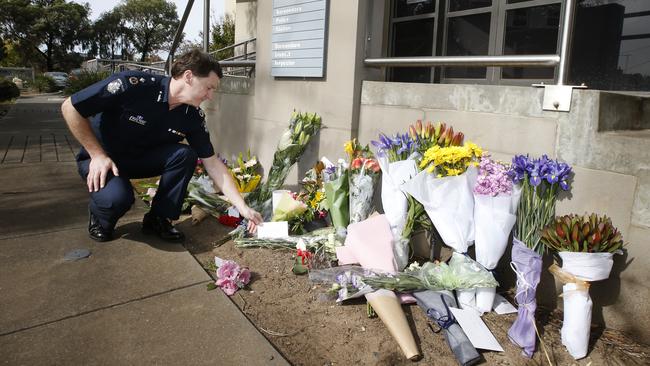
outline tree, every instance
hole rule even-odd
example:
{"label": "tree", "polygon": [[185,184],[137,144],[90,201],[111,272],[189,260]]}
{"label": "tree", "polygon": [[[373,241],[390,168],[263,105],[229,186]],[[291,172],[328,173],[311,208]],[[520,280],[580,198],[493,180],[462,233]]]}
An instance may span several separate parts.
{"label": "tree", "polygon": [[125,0],[119,7],[120,11],[124,18],[127,27],[131,29],[132,33],[131,41],[134,47],[141,55],[140,61],[145,61],[148,57],[150,53],[160,50],[171,45],[172,37],[180,23],[178,17],[175,4],[164,0]]}
{"label": "tree", "polygon": [[62,0],[0,0],[0,6],[3,10],[0,16],[0,35],[11,41],[15,48],[20,54],[25,65],[30,65],[49,70],[66,67],[70,58],[69,53],[73,51],[76,46],[83,46],[88,44],[90,31],[90,23],[88,19],[89,8],[87,4],[83,5]]}
{"label": "tree", "polygon": [[[225,16],[222,16],[219,21],[212,25],[211,30],[211,38],[210,51],[215,51],[233,45],[235,41],[235,22],[233,17],[229,14],[225,14]],[[223,59],[233,57],[234,53],[233,48],[225,51],[220,52],[216,55],[218,59]]]}
{"label": "tree", "polygon": [[110,11],[101,14],[93,25],[94,41],[93,52],[103,58],[115,59],[115,56],[119,54],[123,59],[129,53],[130,41],[132,34],[131,30],[126,26],[126,22],[120,8],[115,8]]}

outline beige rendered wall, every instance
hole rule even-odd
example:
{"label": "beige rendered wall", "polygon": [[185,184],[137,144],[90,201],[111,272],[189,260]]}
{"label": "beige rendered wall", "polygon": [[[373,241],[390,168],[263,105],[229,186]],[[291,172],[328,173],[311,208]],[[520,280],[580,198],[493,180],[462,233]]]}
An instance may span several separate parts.
{"label": "beige rendered wall", "polygon": [[[213,110],[208,112],[208,122],[214,133],[213,140],[218,150],[228,156],[248,148],[259,157],[263,166],[269,166],[279,137],[288,124],[289,118],[294,109],[318,113],[321,117],[326,128],[321,131],[320,138],[312,143],[301,162],[288,179],[288,184],[293,184],[323,155],[335,159],[343,156],[343,144],[355,134],[358,119],[361,79],[381,76],[377,70],[366,70],[362,65],[366,39],[365,18],[369,11],[375,11],[368,1],[329,1],[329,26],[327,34],[326,76],[322,78],[276,78],[271,76],[271,47],[272,1],[239,1],[237,3],[236,25],[244,29],[240,34],[250,35],[251,29],[257,33],[257,58],[253,86],[246,94],[230,95],[222,90],[212,102],[205,105]],[[228,129],[234,129],[237,133],[223,133]],[[383,16],[383,6],[376,10]],[[238,106],[246,102],[246,107]],[[245,115],[239,112],[246,109]]]}
{"label": "beige rendered wall", "polygon": [[[557,214],[595,212],[610,216],[614,224],[621,230],[628,245],[626,256],[615,256],[615,264],[610,279],[592,284],[591,293],[594,302],[593,321],[633,334],[650,343],[650,306],[649,273],[650,259],[646,254],[650,239],[650,214],[648,210],[650,183],[643,182],[649,178],[646,162],[650,160],[650,140],[639,133],[624,133],[598,132],[600,109],[616,107],[610,104],[601,105],[600,91],[578,90],[574,92],[571,112],[563,113],[542,111],[543,90],[527,87],[392,83],[367,81],[363,83],[358,137],[363,144],[375,138],[379,132],[392,133],[406,131],[406,127],[418,119],[425,121],[443,121],[464,132],[467,139],[477,143],[500,159],[508,161],[516,154],[547,155],[560,158],[573,165],[575,175],[570,195],[563,195],[557,206]],[[557,297],[561,290],[560,285],[544,270],[538,298],[541,303],[552,306],[561,304]],[[498,270],[503,284],[514,286],[514,278],[507,266],[508,256],[504,256]],[[552,257],[546,256],[544,265],[546,269],[552,262]]]}

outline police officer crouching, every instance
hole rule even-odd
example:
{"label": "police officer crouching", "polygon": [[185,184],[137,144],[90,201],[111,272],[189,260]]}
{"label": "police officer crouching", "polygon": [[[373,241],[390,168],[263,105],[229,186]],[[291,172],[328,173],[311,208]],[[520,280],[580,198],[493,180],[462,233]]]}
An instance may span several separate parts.
{"label": "police officer crouching", "polygon": [[[202,160],[208,174],[216,184],[249,223],[248,231],[254,231],[262,219],[260,214],[246,205],[225,165],[215,156],[206,125],[204,112],[198,107],[202,102],[211,98],[223,74],[219,62],[206,53],[196,49],[181,55],[172,65],[171,78],[138,71],[128,71],[115,74],[74,94],[63,103],[62,112],[70,130],[83,147],[77,156],[78,171],[87,184],[90,193],[88,233],[92,239],[102,242],[111,240],[115,224],[130,208],[134,202],[133,188],[128,179],[160,176],[160,182],[149,213],[145,214],[142,224],[143,232],[156,235],[167,241],[178,242],[184,240],[184,234],[176,229],[170,222],[179,218],[183,201],[198,158]],[[188,144],[180,143],[186,139]]]}

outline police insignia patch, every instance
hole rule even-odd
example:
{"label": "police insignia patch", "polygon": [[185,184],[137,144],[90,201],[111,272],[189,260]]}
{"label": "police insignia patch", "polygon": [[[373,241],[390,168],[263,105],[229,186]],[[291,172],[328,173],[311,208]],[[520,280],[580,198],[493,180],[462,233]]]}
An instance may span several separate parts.
{"label": "police insignia patch", "polygon": [[107,91],[111,94],[115,94],[122,89],[122,83],[121,79],[116,79],[108,84],[106,87]]}
{"label": "police insignia patch", "polygon": [[132,77],[134,76],[130,77],[129,76],[129,80],[130,84],[135,85],[139,84],[137,83],[139,82],[137,77]]}

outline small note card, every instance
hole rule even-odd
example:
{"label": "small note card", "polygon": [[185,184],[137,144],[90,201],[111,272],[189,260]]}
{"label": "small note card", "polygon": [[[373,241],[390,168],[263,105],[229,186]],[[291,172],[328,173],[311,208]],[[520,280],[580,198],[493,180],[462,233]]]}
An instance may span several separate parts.
{"label": "small note card", "polygon": [[469,309],[465,310],[451,307],[450,309],[453,315],[475,348],[502,352],[504,351],[494,336],[474,309]]}
{"label": "small note card", "polygon": [[265,222],[257,226],[257,237],[261,239],[269,239],[286,238],[289,236],[288,229],[288,221],[280,221],[278,222]]}

